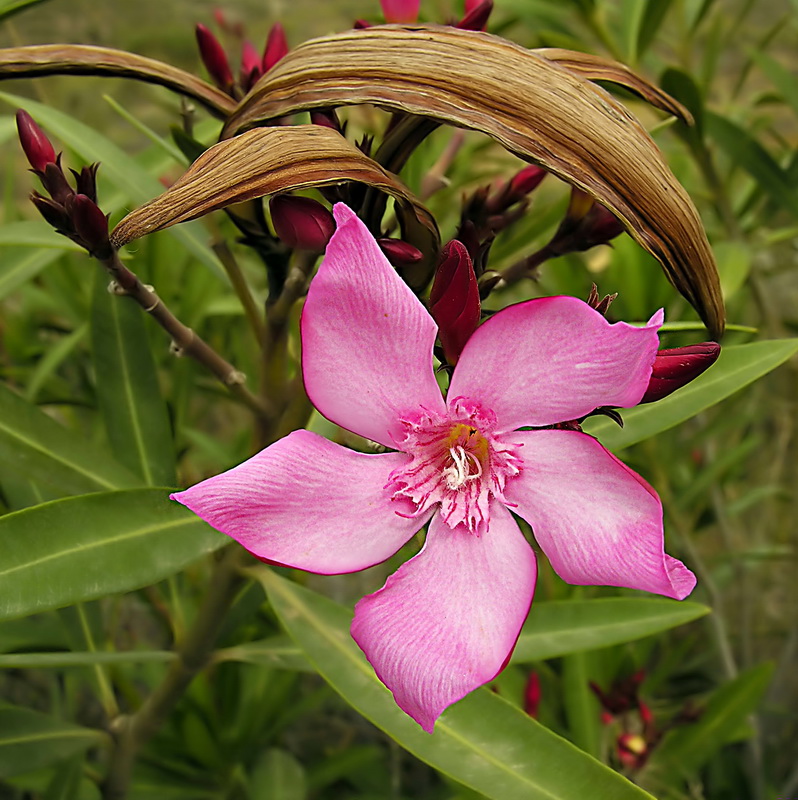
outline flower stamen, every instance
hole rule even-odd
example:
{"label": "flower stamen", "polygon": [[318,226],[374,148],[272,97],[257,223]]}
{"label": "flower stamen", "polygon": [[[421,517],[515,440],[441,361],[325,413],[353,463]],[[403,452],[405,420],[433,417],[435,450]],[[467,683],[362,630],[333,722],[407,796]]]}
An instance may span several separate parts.
{"label": "flower stamen", "polygon": [[[475,480],[481,477],[483,472],[482,466],[478,458],[473,454],[467,451],[461,446],[457,446],[456,448],[452,447],[449,450],[453,463],[444,469],[442,473],[449,489],[456,490],[463,486],[467,481]],[[476,469],[476,473],[471,473],[470,469],[469,460],[473,463]]]}

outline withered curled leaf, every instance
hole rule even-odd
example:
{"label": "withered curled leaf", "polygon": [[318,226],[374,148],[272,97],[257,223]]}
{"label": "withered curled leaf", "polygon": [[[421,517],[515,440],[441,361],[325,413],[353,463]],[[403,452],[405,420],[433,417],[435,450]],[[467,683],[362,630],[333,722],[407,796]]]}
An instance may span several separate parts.
{"label": "withered curled leaf", "polygon": [[292,51],[260,80],[227,121],[223,135],[232,136],[252,126],[302,110],[365,103],[414,114],[485,132],[518,156],[538,164],[596,198],[622,220],[630,234],[661,263],[669,279],[697,310],[715,338],[723,333],[725,317],[716,265],[697,211],[646,131],[617,100],[582,76],[545,57],[489,34],[440,26],[377,26],[308,41]]}
{"label": "withered curled leaf", "polygon": [[195,100],[217,116],[226,117],[235,107],[235,101],[227,95],[194,75],[165,63],[135,54],[110,48],[69,44],[53,44],[0,49],[0,80],[16,78],[27,78],[58,74],[80,74],[130,78],[163,86]]}
{"label": "withered curled leaf", "polygon": [[440,239],[436,223],[430,213],[396,177],[384,170],[333,129],[315,125],[258,128],[216,144],[203,153],[172,186],[159,196],[127,215],[111,233],[111,242],[118,247],[147,234],[233,204],[276,193],[335,185],[348,181],[360,182],[391,195],[395,199],[397,214],[404,238],[424,253],[426,258],[407,278],[414,288],[420,288],[427,280],[439,248]]}
{"label": "withered curled leaf", "polygon": [[622,63],[591,54],[559,48],[541,48],[530,51],[565,68],[574,73],[591,81],[603,81],[621,86],[638,95],[653,106],[680,119],[688,125],[693,125],[693,118],[688,109],[664,91],[641,76]]}

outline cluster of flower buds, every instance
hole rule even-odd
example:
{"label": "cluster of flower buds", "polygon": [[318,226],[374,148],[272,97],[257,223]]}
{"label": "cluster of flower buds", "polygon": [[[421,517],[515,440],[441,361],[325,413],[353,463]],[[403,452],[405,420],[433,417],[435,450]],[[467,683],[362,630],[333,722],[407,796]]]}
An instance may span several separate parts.
{"label": "cluster of flower buds", "polygon": [[561,256],[568,253],[585,251],[597,245],[606,244],[624,232],[624,226],[610,211],[596,201],[589,195],[576,187],[572,187],[570,203],[565,216],[551,240],[545,247],[549,257]]}
{"label": "cluster of flower buds", "polygon": [[50,141],[28,113],[21,109],[15,114],[20,142],[33,171],[39,178],[49,197],[34,191],[30,198],[45,220],[54,227],[57,232],[69,238],[98,259],[107,259],[113,252],[108,233],[108,219],[98,206],[96,200],[96,175],[98,164],[83,167],[79,173],[71,169],[76,188],[71,186],[61,166],[61,154],[57,155]]}
{"label": "cluster of flower buds", "polygon": [[498,187],[482,186],[464,199],[460,226],[458,230],[457,237],[466,243],[473,258],[477,261],[478,252],[484,250],[486,243],[490,243],[495,235],[523,216],[527,209],[529,196],[540,184],[547,174],[545,170],[535,165],[528,165]]}
{"label": "cluster of flower buds", "polygon": [[[464,14],[462,18],[449,22],[451,26],[462,29],[484,31],[486,27],[493,8],[493,0],[465,0]],[[381,0],[383,15],[386,23],[397,24],[412,24],[418,20],[420,0]],[[359,18],[353,26],[357,29],[363,29],[371,27],[374,23]]]}
{"label": "cluster of flower buds", "polygon": [[[218,88],[233,97],[238,98],[249,90],[263,74],[267,72],[288,53],[288,46],[283,26],[278,22],[271,27],[262,55],[258,53],[253,44],[248,40],[242,41],[239,75],[235,77],[224,48],[217,38],[205,25],[197,24],[195,29],[200,55],[207,72]],[[221,12],[216,12],[216,19],[222,28],[231,31],[236,35],[243,36],[243,31],[238,28],[234,29],[227,24]]]}
{"label": "cluster of flower buds", "polygon": [[446,362],[451,366],[455,365],[467,341],[479,323],[481,310],[479,290],[472,260],[465,245],[457,240],[452,240],[442,250],[430,295],[430,312],[439,329],[439,337]]}
{"label": "cluster of flower buds", "polygon": [[638,770],[644,766],[656,744],[660,741],[663,731],[657,729],[651,709],[639,698],[639,689],[645,677],[645,670],[639,670],[632,675],[616,680],[606,693],[593,681],[589,684],[602,706],[601,719],[606,726],[617,722],[621,727],[616,739],[615,755],[621,765],[631,770]]}

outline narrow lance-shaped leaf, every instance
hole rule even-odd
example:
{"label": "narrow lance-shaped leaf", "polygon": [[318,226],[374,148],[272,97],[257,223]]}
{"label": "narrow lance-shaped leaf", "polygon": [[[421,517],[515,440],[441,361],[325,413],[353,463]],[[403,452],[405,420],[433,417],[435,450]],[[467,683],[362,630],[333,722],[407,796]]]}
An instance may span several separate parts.
{"label": "narrow lance-shaped leaf", "polygon": [[490,798],[501,800],[585,800],[587,788],[592,800],[651,800],[651,796],[487,689],[480,689],[448,709],[438,721],[433,735],[427,734],[397,707],[389,691],[382,685],[349,633],[352,611],[278,576],[272,571],[261,567],[253,572],[262,583],[281,622],[325,679],[350,704],[414,755],[447,775]]}
{"label": "narrow lance-shaped leaf", "polygon": [[627,642],[660,632],[694,620],[710,612],[710,608],[694,602],[662,599],[616,598],[603,598],[591,600],[554,601],[534,604],[529,617],[522,630],[512,657],[513,663],[536,661]]}
{"label": "narrow lance-shaped leaf", "polygon": [[722,334],[725,318],[717,271],[697,210],[647,133],[618,101],[583,77],[513,43],[485,33],[433,26],[381,26],[312,40],[299,46],[262,77],[227,121],[223,135],[229,136],[264,121],[311,108],[369,103],[485,132],[518,156],[538,164],[596,198],[622,220],[632,236],[659,260],[671,282],[692,303],[715,336]]}
{"label": "narrow lance-shaped leaf", "polygon": [[97,377],[97,395],[111,447],[117,458],[138,475],[151,487],[176,484],[175,453],[166,405],[161,395],[154,361],[151,352],[142,310],[127,298],[110,295],[107,290],[107,276],[97,273],[91,309],[91,329],[92,355]]}
{"label": "narrow lance-shaped leaf", "polygon": [[94,46],[69,44],[51,44],[0,49],[0,79],[25,78],[59,74],[80,74],[130,78],[164,86],[180,94],[190,97],[218,116],[225,117],[235,106],[235,102],[229,96],[192,74],[171,65],[133,53],[114,49]]}
{"label": "narrow lance-shaped leaf", "polygon": [[102,731],[77,726],[25,708],[8,706],[0,708],[0,778],[5,778],[39,769],[62,760],[72,755],[103,743],[107,738]]}
{"label": "narrow lance-shaped leaf", "polygon": [[16,476],[30,478],[40,482],[62,494],[91,492],[140,486],[141,480],[119,463],[106,451],[94,445],[82,435],[61,425],[37,407],[25,400],[0,382],[0,466],[5,471],[13,470]]}
{"label": "narrow lance-shaped leaf", "polygon": [[100,597],[112,593],[130,591],[156,582],[180,570],[197,558],[225,544],[226,538],[180,506],[169,501],[166,489],[141,489],[79,496],[47,503],[0,517],[0,619],[19,617]]}
{"label": "narrow lance-shaped leaf", "polygon": [[333,185],[346,181],[359,181],[389,194],[396,199],[404,238],[425,254],[427,264],[434,260],[439,244],[437,226],[431,214],[397,178],[366,156],[334,130],[316,124],[256,129],[217,144],[205,151],[166,192],[125,217],[112,232],[112,243],[121,246],[148,233],[188,220],[235,203],[275,193]]}

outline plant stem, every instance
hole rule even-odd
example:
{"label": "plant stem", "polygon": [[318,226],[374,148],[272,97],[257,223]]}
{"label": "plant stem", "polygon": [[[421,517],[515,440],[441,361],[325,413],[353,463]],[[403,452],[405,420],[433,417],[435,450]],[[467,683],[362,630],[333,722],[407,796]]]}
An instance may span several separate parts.
{"label": "plant stem", "polygon": [[102,791],[103,800],[123,800],[127,795],[134,767],[139,751],[161,727],[193,679],[209,662],[216,639],[222,627],[229,609],[244,580],[239,571],[241,560],[247,553],[241,548],[231,544],[222,553],[215,565],[206,595],[194,621],[176,652],[177,659],[172,662],[162,682],[135,713],[118,717],[112,723],[114,745]]}

